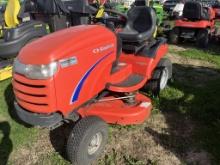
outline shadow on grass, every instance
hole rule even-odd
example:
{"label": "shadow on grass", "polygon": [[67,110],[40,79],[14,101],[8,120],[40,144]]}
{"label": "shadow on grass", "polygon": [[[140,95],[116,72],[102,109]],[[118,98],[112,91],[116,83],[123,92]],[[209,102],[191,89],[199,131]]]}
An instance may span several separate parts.
{"label": "shadow on grass", "polygon": [[69,160],[67,158],[66,151],[66,147],[68,138],[74,126],[74,124],[72,123],[68,124],[65,124],[51,131],[50,132],[50,140],[52,145],[56,152],[58,152],[65,160]]}
{"label": "shadow on grass", "polygon": [[0,133],[2,132],[3,137],[2,138],[0,142],[0,164],[2,165],[6,165],[8,161],[11,151],[12,153],[13,146],[12,141],[9,136],[10,136],[11,129],[9,123],[7,122],[0,122]]}
{"label": "shadow on grass", "polygon": [[[198,148],[202,151],[204,149],[213,156],[211,158],[214,164],[220,164],[220,159],[219,155],[220,151],[220,113],[219,109],[220,105],[220,77],[219,70],[203,67],[195,68],[195,67],[179,65],[174,65],[174,83],[170,85],[170,88],[160,94],[158,108],[160,109],[166,120],[168,127],[165,133],[160,133],[148,127],[144,129],[155,138],[154,139],[157,143],[173,153],[179,158],[179,160],[185,161],[188,155],[192,149]],[[199,162],[190,162],[193,163],[201,163],[201,161],[208,161],[200,158]],[[196,159],[195,156],[191,155],[191,159]]]}
{"label": "shadow on grass", "polygon": [[33,127],[32,126],[26,123],[19,119],[19,118],[16,112],[14,107],[14,103],[15,99],[12,87],[12,84],[9,84],[6,89],[4,95],[5,101],[7,104],[8,108],[8,112],[11,118],[18,123],[25,126],[25,127],[29,128]]}

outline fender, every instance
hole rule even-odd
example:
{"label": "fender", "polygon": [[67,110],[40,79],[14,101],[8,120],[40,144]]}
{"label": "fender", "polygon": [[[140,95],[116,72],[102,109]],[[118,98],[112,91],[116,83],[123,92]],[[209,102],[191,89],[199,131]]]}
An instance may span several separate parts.
{"label": "fender", "polygon": [[191,21],[177,20],[175,22],[175,27],[179,27],[194,28],[205,28],[213,25],[212,24],[210,21],[203,20],[194,22]]}

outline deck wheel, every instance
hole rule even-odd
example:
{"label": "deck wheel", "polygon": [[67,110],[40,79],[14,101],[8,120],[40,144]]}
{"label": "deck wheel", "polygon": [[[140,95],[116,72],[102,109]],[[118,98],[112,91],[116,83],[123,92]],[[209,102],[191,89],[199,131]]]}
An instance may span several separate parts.
{"label": "deck wheel", "polygon": [[159,95],[160,91],[166,88],[169,80],[170,79],[172,78],[172,64],[170,60],[165,58],[161,59],[161,60],[156,68],[153,73],[151,80],[148,81],[144,87],[144,88],[147,92],[151,92],[154,95]]}

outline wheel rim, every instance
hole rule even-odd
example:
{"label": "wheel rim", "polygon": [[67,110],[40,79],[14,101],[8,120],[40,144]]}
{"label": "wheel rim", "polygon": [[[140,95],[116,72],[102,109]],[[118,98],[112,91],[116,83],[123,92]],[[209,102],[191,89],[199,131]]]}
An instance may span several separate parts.
{"label": "wheel rim", "polygon": [[167,68],[164,68],[162,71],[160,83],[160,89],[162,90],[166,87],[169,77],[169,73]]}
{"label": "wheel rim", "polygon": [[96,151],[100,148],[103,138],[102,134],[103,133],[99,132],[97,133],[92,137],[88,147],[88,154],[91,155],[92,155],[96,152],[98,152]]}

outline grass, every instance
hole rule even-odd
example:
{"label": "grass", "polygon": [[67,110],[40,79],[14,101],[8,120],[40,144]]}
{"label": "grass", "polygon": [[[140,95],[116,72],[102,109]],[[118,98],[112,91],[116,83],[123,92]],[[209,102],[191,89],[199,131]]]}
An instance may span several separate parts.
{"label": "grass", "polygon": [[[220,148],[220,113],[219,109],[220,105],[220,98],[219,100],[220,92],[220,78],[219,76],[214,80],[202,82],[193,82],[189,80],[185,83],[177,81],[172,85],[172,87],[163,92],[161,96],[161,100],[160,105],[162,109],[170,109],[177,112],[181,115],[186,115],[196,122],[198,127],[194,134],[195,139],[195,143],[199,145],[200,147],[204,147],[207,151],[213,155],[213,164],[220,164],[220,156],[219,158]],[[220,72],[220,50],[218,46],[212,44],[208,49],[204,50],[194,48],[190,48],[186,46],[187,49],[183,51],[178,51],[174,49],[171,49],[171,52],[191,59],[196,59],[209,62],[216,65],[215,71]],[[185,75],[190,75],[191,73],[193,78],[192,70],[195,68],[185,68],[186,72],[185,71]],[[196,87],[195,83],[202,85],[203,86]],[[204,66],[203,69],[211,69]]]}
{"label": "grass", "polygon": [[9,153],[16,150],[20,147],[31,142],[36,139],[37,136],[39,131],[36,129],[27,128],[24,126],[16,122],[13,118],[15,115],[13,112],[13,101],[14,99],[10,84],[11,84],[10,80],[8,80],[0,83],[0,142],[1,140],[0,147],[0,159],[2,164],[7,161]]}
{"label": "grass", "polygon": [[[154,109],[152,115],[162,114],[164,117],[168,126],[168,130],[164,130],[165,133],[156,135],[152,133],[152,137],[154,137],[156,142],[168,151],[172,153],[185,164],[183,152],[184,153],[192,146],[198,150],[204,150],[210,153],[213,164],[220,164],[220,159],[219,155],[220,151],[220,110],[219,112],[220,103],[219,99],[220,93],[220,76],[210,80],[211,81],[197,81],[196,72],[195,68],[192,68],[178,64],[175,67],[174,81],[169,87],[161,93],[160,97],[154,99]],[[22,148],[28,148],[34,144],[39,138],[43,131],[35,128],[29,128],[24,126],[17,120],[16,116],[13,112],[13,101],[14,99],[10,83],[10,79],[6,81],[0,82],[0,165],[6,163],[11,164],[15,164],[17,159],[14,156],[20,154]],[[99,160],[99,165],[104,164],[109,165],[116,164],[119,159],[126,165],[140,165],[145,164],[154,165],[159,164],[157,158],[147,158],[143,160],[133,154],[128,154],[126,149],[120,152],[111,145],[112,149]],[[206,50],[200,50],[186,46],[188,48],[183,51],[178,51],[171,48],[171,52],[190,59],[197,59],[210,62],[216,65],[215,70],[220,70],[220,54],[219,48],[214,46]],[[66,165],[70,164],[57,152],[53,151],[45,151],[45,154],[40,155],[38,159],[38,164],[61,164]],[[110,126],[110,143],[115,140],[114,133],[117,132],[134,132],[138,130],[143,130],[145,126],[130,126],[126,127],[114,126]],[[188,126],[184,124],[189,120],[193,122],[193,134],[187,140],[182,137],[183,132],[186,132],[181,129]],[[176,118],[169,118],[170,114],[175,114]],[[206,76],[207,73],[202,73],[202,76]],[[202,69],[207,69],[204,65]],[[192,128],[185,128],[186,130]]]}
{"label": "grass", "polygon": [[186,47],[186,50],[180,51],[176,50],[171,48],[170,51],[172,53],[173,53],[183,56],[188,57],[186,58],[196,59],[200,60],[207,61],[216,65],[220,68],[220,50],[219,46],[215,45],[214,46],[210,46],[209,49],[203,49],[205,50],[189,47],[191,48]]}
{"label": "grass", "polygon": [[[205,148],[208,152],[212,154],[214,158],[214,163],[220,164],[220,159],[219,155],[220,151],[220,140],[219,142],[220,136],[220,110],[219,112],[220,103],[219,99],[220,93],[220,88],[219,81],[220,83],[220,78],[216,79],[218,80],[211,81],[203,87],[196,87],[192,84],[183,84],[179,82],[172,84],[172,87],[162,93],[160,100],[160,109],[170,110],[171,111],[176,112],[180,115],[191,118],[192,120],[196,122],[196,129],[194,133],[194,143],[202,148]],[[177,93],[177,97],[173,97],[173,93]],[[172,129],[172,124],[170,126]]]}

